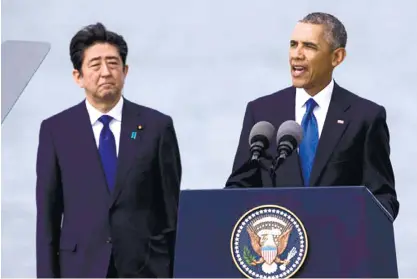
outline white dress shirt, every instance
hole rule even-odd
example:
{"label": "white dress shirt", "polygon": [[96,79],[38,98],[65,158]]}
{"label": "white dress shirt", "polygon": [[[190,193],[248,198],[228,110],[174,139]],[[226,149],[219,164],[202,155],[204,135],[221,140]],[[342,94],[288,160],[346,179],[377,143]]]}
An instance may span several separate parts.
{"label": "white dress shirt", "polygon": [[[110,123],[109,126],[115,138],[116,148],[116,153],[118,156],[120,139],[121,127],[122,115],[123,101],[123,97],[121,97],[118,103],[109,112],[105,114],[114,118]],[[86,106],[90,119],[97,147],[99,147],[99,143],[100,135],[103,125],[98,119],[104,114],[95,108],[86,100]]]}
{"label": "white dress shirt", "polygon": [[306,102],[311,98],[313,98],[317,104],[313,111],[318,123],[319,134],[319,138],[322,132],[327,113],[330,103],[333,91],[334,85],[334,80],[332,79],[330,83],[321,91],[313,97],[308,94],[303,88],[296,88],[296,97],[295,104],[296,122],[300,125],[302,124],[302,120],[304,115],[306,111]]}

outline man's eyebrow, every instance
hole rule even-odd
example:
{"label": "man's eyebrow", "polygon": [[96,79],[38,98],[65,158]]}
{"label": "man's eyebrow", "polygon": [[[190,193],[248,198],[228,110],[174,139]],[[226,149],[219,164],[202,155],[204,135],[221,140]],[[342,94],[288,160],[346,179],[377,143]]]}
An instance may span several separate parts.
{"label": "man's eyebrow", "polygon": [[[88,63],[90,63],[100,60],[101,56],[96,56],[98,57],[94,57],[90,59]],[[117,60],[120,59],[116,56],[105,56],[105,59],[110,60]]]}
{"label": "man's eyebrow", "polygon": [[296,44],[301,43],[302,45],[311,47],[318,48],[320,47],[319,44],[309,41],[302,41],[290,40],[290,44],[293,45],[291,44]]}

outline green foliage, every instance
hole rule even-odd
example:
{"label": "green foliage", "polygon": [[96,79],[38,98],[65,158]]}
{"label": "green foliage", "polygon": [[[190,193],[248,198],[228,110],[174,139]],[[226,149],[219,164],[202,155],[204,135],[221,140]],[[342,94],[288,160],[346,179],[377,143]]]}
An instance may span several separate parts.
{"label": "green foliage", "polygon": [[247,265],[251,265],[253,261],[255,261],[256,260],[254,256],[251,253],[248,247],[246,245],[243,250],[243,258]]}

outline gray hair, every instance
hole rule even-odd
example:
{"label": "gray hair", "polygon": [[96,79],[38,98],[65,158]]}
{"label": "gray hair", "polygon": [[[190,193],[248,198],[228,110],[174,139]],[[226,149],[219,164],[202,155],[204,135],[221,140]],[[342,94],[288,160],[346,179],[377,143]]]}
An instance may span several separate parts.
{"label": "gray hair", "polygon": [[318,12],[314,12],[316,13],[311,13],[306,16],[298,22],[306,23],[315,24],[325,25],[325,35],[327,40],[330,44],[333,50],[341,47],[345,48],[347,41],[347,33],[343,24],[334,16],[330,14]]}

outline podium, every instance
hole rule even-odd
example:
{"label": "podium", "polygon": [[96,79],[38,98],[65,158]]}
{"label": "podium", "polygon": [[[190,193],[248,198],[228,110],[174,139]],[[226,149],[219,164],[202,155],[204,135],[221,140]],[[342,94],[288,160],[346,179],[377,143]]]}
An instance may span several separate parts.
{"label": "podium", "polygon": [[334,187],[255,188],[242,188],[207,190],[183,190],[180,195],[180,200],[174,268],[174,277],[181,278],[322,278],[362,278],[381,277],[398,278],[396,254],[392,218],[365,186],[338,186]]}

